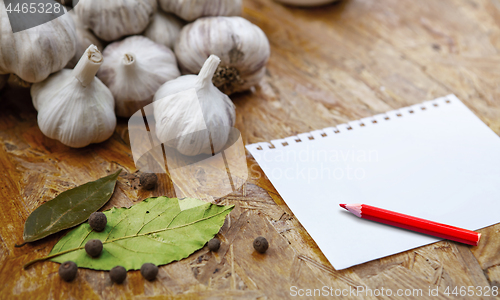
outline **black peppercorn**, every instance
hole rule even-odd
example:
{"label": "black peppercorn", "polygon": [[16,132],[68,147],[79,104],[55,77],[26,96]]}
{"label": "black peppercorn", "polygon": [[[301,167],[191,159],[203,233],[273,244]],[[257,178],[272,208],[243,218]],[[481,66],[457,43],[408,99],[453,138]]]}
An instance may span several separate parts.
{"label": "black peppercorn", "polygon": [[207,245],[208,245],[208,249],[213,252],[217,252],[219,250],[220,246],[220,240],[216,238],[214,238],[210,240]]}
{"label": "black peppercorn", "polygon": [[77,274],[78,267],[77,267],[76,263],[75,263],[71,261],[66,261],[60,265],[58,272],[60,277],[65,281],[68,282],[74,280]]}
{"label": "black peppercorn", "polygon": [[107,219],[105,214],[101,212],[95,212],[91,214],[89,218],[89,224],[94,231],[100,232],[104,230],[106,226],[107,222]]}
{"label": "black peppercorn", "polygon": [[149,281],[153,281],[156,277],[158,273],[158,267],[155,265],[151,263],[144,263],[141,267],[140,271],[142,275],[145,279]]}
{"label": "black peppercorn", "polygon": [[253,242],[253,245],[254,249],[260,253],[265,253],[269,246],[269,244],[266,238],[259,236],[261,237],[257,237]]}
{"label": "black peppercorn", "polygon": [[92,257],[98,257],[101,253],[103,249],[103,245],[101,241],[97,239],[91,239],[93,240],[89,240],[85,245],[85,250],[89,256],[90,255]]}
{"label": "black peppercorn", "polygon": [[125,268],[122,266],[115,266],[115,267],[111,269],[109,274],[112,281],[118,284],[119,284],[123,283],[127,276],[127,272]]}
{"label": "black peppercorn", "polygon": [[158,178],[156,174],[152,173],[142,173],[140,177],[140,185],[141,185],[143,189],[150,190],[154,188],[157,184]]}

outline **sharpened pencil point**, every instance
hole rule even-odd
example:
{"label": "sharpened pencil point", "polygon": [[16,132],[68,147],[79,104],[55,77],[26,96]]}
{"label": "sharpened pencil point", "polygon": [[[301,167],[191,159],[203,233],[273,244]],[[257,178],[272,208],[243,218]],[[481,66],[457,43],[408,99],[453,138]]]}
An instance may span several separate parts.
{"label": "sharpened pencil point", "polygon": [[346,204],[339,204],[340,206],[341,207],[345,209],[347,209],[346,206]]}

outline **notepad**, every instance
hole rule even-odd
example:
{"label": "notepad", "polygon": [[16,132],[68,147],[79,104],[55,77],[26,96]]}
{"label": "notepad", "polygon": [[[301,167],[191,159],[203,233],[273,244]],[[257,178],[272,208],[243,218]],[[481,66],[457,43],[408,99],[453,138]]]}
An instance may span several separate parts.
{"label": "notepad", "polygon": [[500,138],[453,94],[434,100],[367,118],[266,143],[259,143],[246,146],[291,210],[335,268],[342,269],[438,241],[433,237],[357,218],[339,207],[339,203],[362,203],[454,226],[475,230],[500,222]]}

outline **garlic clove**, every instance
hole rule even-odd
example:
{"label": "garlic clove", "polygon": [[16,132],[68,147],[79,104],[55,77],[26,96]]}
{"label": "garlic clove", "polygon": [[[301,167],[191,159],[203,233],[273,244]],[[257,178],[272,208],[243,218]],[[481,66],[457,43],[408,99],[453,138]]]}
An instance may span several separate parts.
{"label": "garlic clove", "polygon": [[155,94],[161,85],[168,81],[176,78],[180,76],[175,55],[170,49],[163,45],[157,44],[143,36],[131,36],[119,42],[112,43],[106,47],[103,53],[104,57],[104,61],[97,75],[102,81],[111,91],[115,99],[116,107],[116,115],[123,117],[129,117],[146,105],[151,103]]}
{"label": "garlic clove", "polygon": [[209,1],[205,0],[159,0],[159,5],[163,11],[173,13],[187,21],[192,21],[198,18],[208,16],[240,16],[242,9],[242,0],[213,0]]}
{"label": "garlic clove", "polygon": [[37,119],[39,127],[43,134],[68,146],[76,148],[84,147],[92,143],[99,143],[109,138],[113,133],[116,126],[116,118],[114,112],[114,100],[110,91],[95,75],[102,62],[102,56],[96,46],[91,44],[73,70],[65,69],[53,74],[43,82],[34,84],[31,88],[31,94],[34,106],[38,113]]}
{"label": "garlic clove", "polygon": [[88,27],[84,26],[80,20],[77,14],[73,10],[69,10],[68,13],[72,18],[75,24],[76,30],[76,53],[70,61],[66,66],[66,68],[74,68],[80,59],[83,54],[90,45],[96,45],[99,50],[102,51],[103,47],[101,42],[92,32]]}
{"label": "garlic clove", "polygon": [[198,76],[194,75],[186,75],[167,82],[156,92],[154,99],[154,115],[156,122],[156,134],[159,141],[175,149],[184,155],[193,156],[204,153],[209,154],[220,151],[226,143],[235,120],[235,108],[229,97],[218,90],[212,83],[212,78],[220,62],[217,56],[211,55],[206,61]]}
{"label": "garlic clove", "polygon": [[221,63],[216,72],[213,79],[214,84],[223,92],[227,94],[244,91],[259,83],[265,73],[265,66],[270,56],[270,46],[267,37],[259,27],[240,17],[206,17],[189,24],[182,29],[175,46],[175,50],[181,70],[184,74],[189,73],[198,74],[209,52],[221,58]]}
{"label": "garlic clove", "polygon": [[166,46],[171,49],[173,49],[175,42],[179,35],[181,30],[184,25],[184,21],[172,14],[161,11],[157,11],[151,23],[146,29],[143,34],[145,36],[155,42]]}
{"label": "garlic clove", "polygon": [[76,31],[74,22],[67,13],[55,19],[38,26],[21,31],[14,34],[8,16],[4,0],[0,0],[0,74],[14,73],[23,80],[31,83],[43,81],[52,73],[61,70],[73,56],[76,50]]}
{"label": "garlic clove", "polygon": [[290,5],[306,7],[314,6],[318,6],[339,1],[340,0],[275,0],[275,1]]}
{"label": "garlic clove", "polygon": [[157,7],[157,0],[100,0],[79,0],[77,5],[75,5],[75,11],[84,25],[89,27],[94,32],[96,36],[106,41],[114,41],[122,37],[129,35],[139,34],[144,31],[152,19]]}

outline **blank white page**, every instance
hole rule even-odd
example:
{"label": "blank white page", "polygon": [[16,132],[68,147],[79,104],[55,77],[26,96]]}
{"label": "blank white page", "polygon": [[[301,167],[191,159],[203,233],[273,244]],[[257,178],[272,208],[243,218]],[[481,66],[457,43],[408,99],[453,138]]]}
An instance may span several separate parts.
{"label": "blank white page", "polygon": [[454,226],[475,230],[500,222],[500,138],[478,118],[453,94],[442,98],[342,125],[265,143],[246,145],[248,149],[289,207],[314,240],[330,262],[337,269],[341,269],[438,241],[433,237],[358,218],[340,207],[340,203],[362,203]]}

